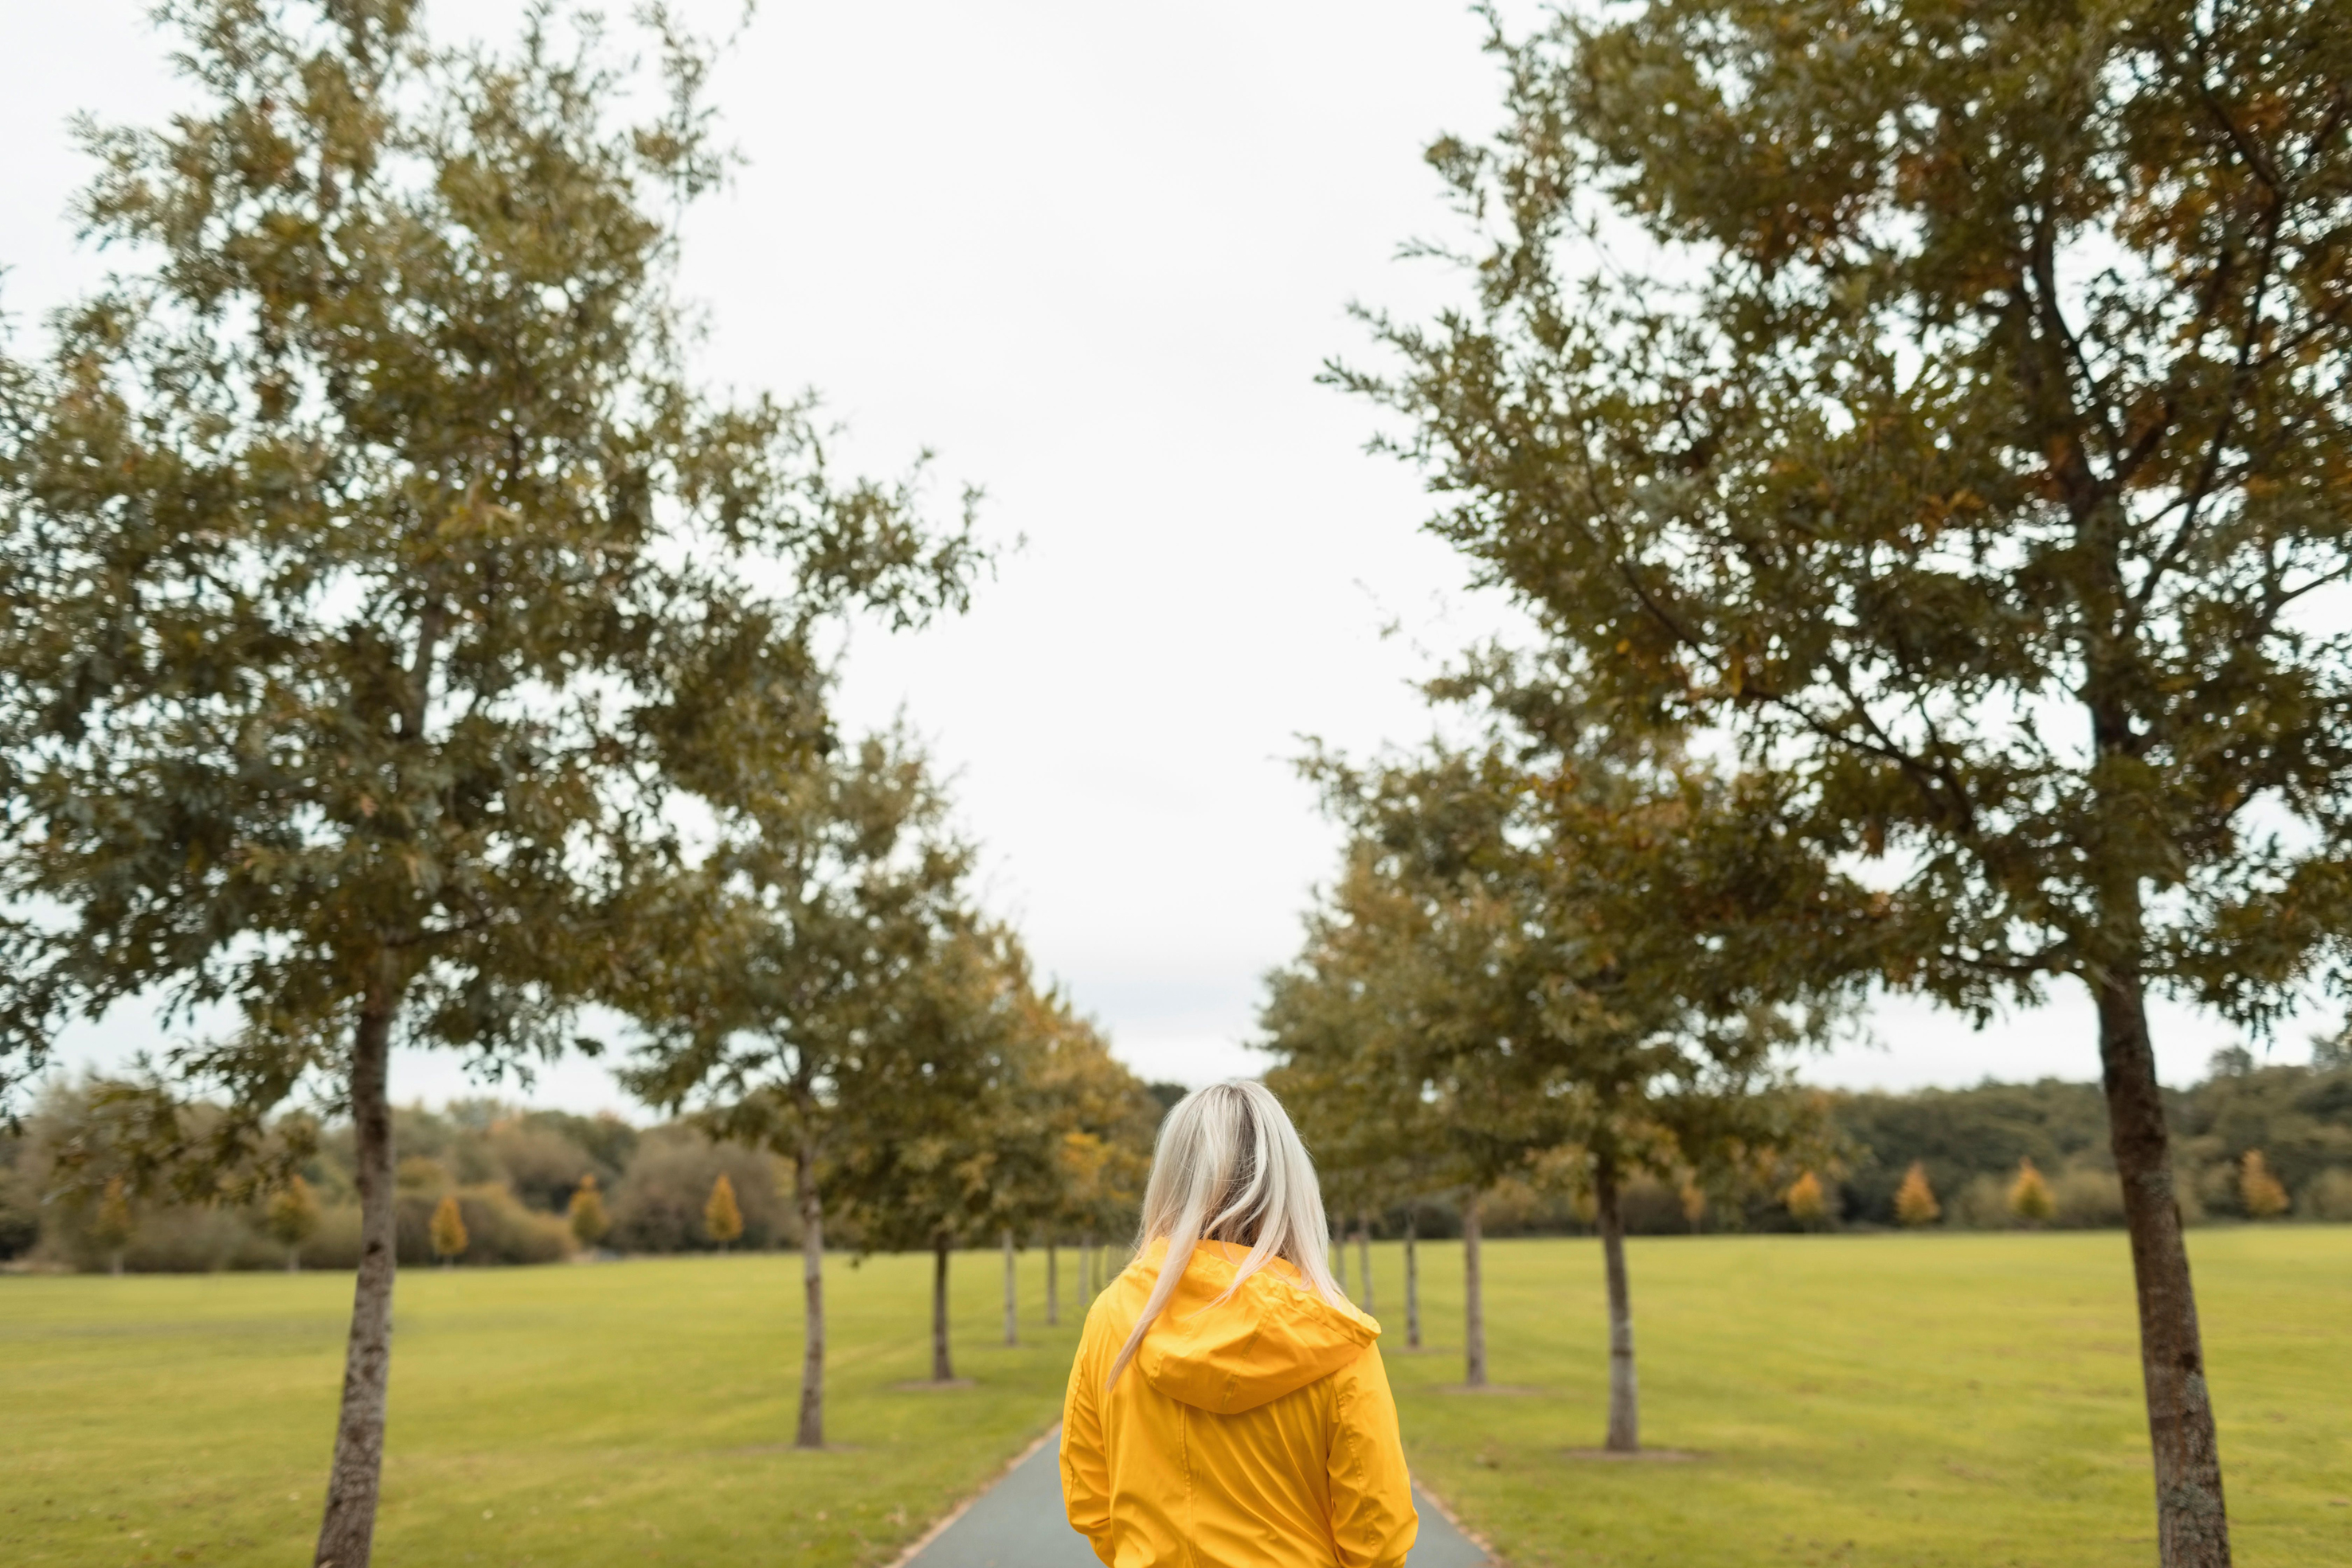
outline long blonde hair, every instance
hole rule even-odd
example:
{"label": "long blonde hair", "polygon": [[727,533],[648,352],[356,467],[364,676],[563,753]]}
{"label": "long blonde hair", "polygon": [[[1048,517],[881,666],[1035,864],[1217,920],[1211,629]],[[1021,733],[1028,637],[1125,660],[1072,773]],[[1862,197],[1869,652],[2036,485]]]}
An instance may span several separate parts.
{"label": "long blonde hair", "polygon": [[1168,1248],[1144,1307],[1106,1379],[1106,1389],[1115,1384],[1176,1290],[1197,1244],[1207,1239],[1250,1247],[1223,1300],[1275,1257],[1291,1263],[1328,1303],[1341,1305],[1345,1298],[1327,1266],[1327,1219],[1311,1159],[1276,1096],[1258,1082],[1236,1080],[1213,1084],[1185,1096],[1162,1122],[1144,1198],[1137,1248],[1139,1254],[1163,1239]]}

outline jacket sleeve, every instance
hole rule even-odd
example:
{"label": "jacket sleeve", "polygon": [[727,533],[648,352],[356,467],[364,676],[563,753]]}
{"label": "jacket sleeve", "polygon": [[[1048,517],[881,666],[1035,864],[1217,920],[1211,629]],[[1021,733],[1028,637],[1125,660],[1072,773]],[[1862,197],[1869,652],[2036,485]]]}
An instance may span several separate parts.
{"label": "jacket sleeve", "polygon": [[1093,1354],[1093,1334],[1083,1333],[1066,1389],[1059,1449],[1061,1479],[1067,1517],[1071,1527],[1087,1538],[1098,1558],[1107,1565],[1113,1562],[1109,1473],[1102,1426],[1102,1393]]}
{"label": "jacket sleeve", "polygon": [[1332,1532],[1341,1568],[1400,1568],[1417,1536],[1418,1521],[1392,1395],[1377,1345],[1372,1346],[1338,1376],[1328,1468]]}

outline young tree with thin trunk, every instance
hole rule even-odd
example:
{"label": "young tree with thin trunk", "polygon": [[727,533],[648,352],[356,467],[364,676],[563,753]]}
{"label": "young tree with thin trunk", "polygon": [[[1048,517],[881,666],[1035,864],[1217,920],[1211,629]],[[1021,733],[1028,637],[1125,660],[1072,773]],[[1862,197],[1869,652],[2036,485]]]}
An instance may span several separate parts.
{"label": "young tree with thin trunk", "polygon": [[446,1270],[468,1249],[469,1239],[457,1196],[454,1193],[446,1193],[432,1212],[428,1230],[432,1249]]}
{"label": "young tree with thin trunk", "polygon": [[970,852],[946,828],[947,804],[919,753],[899,734],[870,737],[812,772],[782,782],[723,821],[724,837],[699,871],[704,895],[675,910],[675,927],[641,949],[645,960],[608,993],[646,1031],[624,1079],[639,1096],[673,1110],[690,1108],[712,1134],[765,1145],[791,1161],[801,1233],[803,1350],[795,1446],[824,1447],[826,1218],[844,1147],[910,1075],[903,1061],[911,1011],[939,956],[967,932]]}
{"label": "young tree with thin trunk", "polygon": [[1912,939],[1890,975],[1976,1017],[2071,982],[2091,998],[2136,1285],[2160,1554],[2167,1568],[2221,1568],[2231,1557],[2218,1442],[2147,1016],[2150,992],[2178,996],[2266,1029],[2315,980],[2342,978],[2352,834],[2352,633],[2316,609],[2352,575],[2352,508],[2342,457],[2352,386],[2332,370],[2352,353],[2352,121],[2344,99],[2352,14],[2341,1],[2140,0],[2107,10],[1895,4],[1794,11],[1727,0],[1649,0],[1492,44],[1507,70],[1507,124],[1487,145],[1446,139],[1431,151],[1474,230],[1472,301],[1432,328],[1379,322],[1400,371],[1338,377],[1402,412],[1448,508],[1433,526],[1529,610],[1603,701],[1717,725],[1789,780],[1820,843],[1873,860]]}
{"label": "young tree with thin trunk", "polygon": [[448,1046],[504,1071],[568,1049],[572,1003],[597,990],[679,869],[678,802],[719,801],[809,769],[827,744],[815,630],[850,604],[911,618],[963,601],[972,560],[967,536],[919,527],[901,492],[833,482],[805,408],[712,401],[686,377],[695,323],[673,288],[681,214],[724,170],[702,99],[710,53],[653,16],[659,79],[641,95],[588,14],[534,8],[514,49],[436,47],[404,2],[173,5],[194,99],[164,131],[90,130],[101,170],[81,206],[88,229],[141,267],[55,319],[55,350],[39,365],[0,360],[0,549],[11,611],[0,622],[0,756],[8,791],[0,875],[8,905],[60,911],[61,929],[8,926],[0,988],[0,1077],[31,1070],[57,1018],[157,991],[186,1009],[233,1003],[243,1027],[172,1056],[173,1076],[226,1094],[220,1142],[254,1141],[269,1109],[312,1082],[338,1092],[354,1124],[362,1236],[341,1406],[316,1562],[362,1568],[371,1558],[391,1347],[394,1211],[388,1076],[394,1045]]}
{"label": "young tree with thin trunk", "polygon": [[124,1273],[124,1253],[137,1226],[124,1178],[119,1176],[110,1178],[101,1190],[90,1225],[89,1235],[108,1257],[110,1274],[119,1277]]}
{"label": "young tree with thin trunk", "polygon": [[739,1202],[730,1177],[722,1172],[716,1178],[709,1192],[703,1214],[703,1228],[706,1236],[726,1253],[743,1232],[743,1220]]}
{"label": "young tree with thin trunk", "polygon": [[265,1207],[265,1225],[269,1235],[287,1249],[287,1272],[299,1272],[301,1245],[316,1231],[320,1218],[320,1206],[309,1183],[298,1173],[290,1176],[284,1186],[271,1196]]}
{"label": "young tree with thin trunk", "polygon": [[996,1235],[1041,1213],[1056,1191],[1054,1137],[1037,1081],[1045,1041],[1040,1009],[1025,957],[1011,933],[973,922],[940,948],[919,974],[876,1052],[887,1074],[864,1106],[841,1159],[841,1184],[867,1246],[885,1249],[929,1249],[934,1256],[931,1328],[933,1382],[952,1382],[949,1276],[953,1251],[965,1239]]}
{"label": "young tree with thin trunk", "polygon": [[1423,1347],[1418,1279],[1417,1240],[1418,1204],[1409,1203],[1406,1209],[1402,1240],[1406,1333],[1405,1348],[1417,1351]]}
{"label": "young tree with thin trunk", "polygon": [[1940,1217],[1941,1209],[1922,1162],[1915,1161],[1909,1167],[1895,1197],[1895,1207],[1898,1222],[1907,1228],[1917,1228],[1932,1224]]}
{"label": "young tree with thin trunk", "polygon": [[580,1248],[593,1251],[610,1229],[610,1218],[595,1176],[590,1173],[583,1176],[567,1203],[567,1221],[570,1231]]}

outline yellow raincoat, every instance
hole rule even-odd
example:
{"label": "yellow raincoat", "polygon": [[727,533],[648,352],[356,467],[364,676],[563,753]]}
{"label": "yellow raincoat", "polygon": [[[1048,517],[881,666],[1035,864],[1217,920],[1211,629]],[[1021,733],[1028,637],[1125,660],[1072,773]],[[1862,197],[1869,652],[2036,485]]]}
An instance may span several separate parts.
{"label": "yellow raincoat", "polygon": [[1154,1285],[1164,1240],[1116,1278],[1090,1309],[1066,1393],[1059,1456],[1068,1519],[1113,1568],[1399,1568],[1418,1530],[1393,1399],[1377,1346],[1378,1322],[1350,1306],[1327,1304],[1290,1265],[1275,1260],[1222,1302],[1246,1249],[1205,1242],[1196,1249],[1174,1295],[1109,1393],[1104,1382]]}

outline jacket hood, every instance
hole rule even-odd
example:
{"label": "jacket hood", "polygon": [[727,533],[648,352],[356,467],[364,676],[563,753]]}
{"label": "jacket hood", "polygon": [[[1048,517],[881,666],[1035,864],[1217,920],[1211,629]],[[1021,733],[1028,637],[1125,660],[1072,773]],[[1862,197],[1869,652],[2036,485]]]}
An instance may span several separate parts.
{"label": "jacket hood", "polygon": [[[1347,1304],[1328,1304],[1291,1264],[1274,1259],[1234,1290],[1234,1280],[1247,1249],[1205,1241],[1196,1248],[1170,1301],[1138,1350],[1132,1364],[1159,1393],[1214,1414],[1231,1414],[1250,1409],[1307,1386],[1352,1363],[1381,1333],[1376,1320]],[[1155,1242],[1121,1277],[1138,1314],[1154,1284],[1168,1247],[1165,1239]]]}

